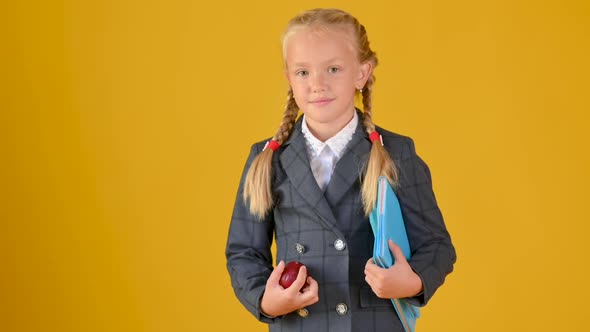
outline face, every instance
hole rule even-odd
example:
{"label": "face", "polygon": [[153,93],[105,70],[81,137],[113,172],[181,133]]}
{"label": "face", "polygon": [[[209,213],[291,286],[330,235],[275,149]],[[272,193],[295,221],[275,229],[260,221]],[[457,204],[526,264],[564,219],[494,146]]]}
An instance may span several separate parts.
{"label": "face", "polygon": [[335,133],[347,124],[353,116],[354,108],[354,96],[356,91],[364,86],[370,74],[372,68],[370,63],[361,64],[358,60],[355,49],[352,44],[352,37],[345,30],[333,29],[319,31],[306,28],[299,28],[286,39],[285,50],[285,69],[287,78],[294,94],[295,99],[299,107],[306,116],[307,122],[310,128],[337,127]]}

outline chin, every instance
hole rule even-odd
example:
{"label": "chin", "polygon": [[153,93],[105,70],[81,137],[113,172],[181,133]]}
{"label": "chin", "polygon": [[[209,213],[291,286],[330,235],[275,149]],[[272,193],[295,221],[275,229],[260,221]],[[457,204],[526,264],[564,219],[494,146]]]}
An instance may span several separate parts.
{"label": "chin", "polygon": [[335,119],[336,117],[333,113],[323,109],[321,110],[313,109],[309,109],[311,110],[304,111],[306,117],[315,122],[324,124],[325,123],[329,123]]}
{"label": "chin", "polygon": [[350,113],[335,110],[327,108],[315,109],[312,108],[307,111],[307,116],[311,118],[315,121],[321,123],[328,123],[339,119],[343,116],[345,116]]}

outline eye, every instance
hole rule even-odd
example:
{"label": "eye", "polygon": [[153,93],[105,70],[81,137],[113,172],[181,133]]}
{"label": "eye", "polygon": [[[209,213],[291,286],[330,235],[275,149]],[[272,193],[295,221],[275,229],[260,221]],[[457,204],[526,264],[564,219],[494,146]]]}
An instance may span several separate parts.
{"label": "eye", "polygon": [[308,75],[308,71],[304,70],[301,70],[296,72],[296,76],[304,77]]}
{"label": "eye", "polygon": [[328,70],[329,73],[336,73],[340,71],[340,68],[338,67],[330,67]]}

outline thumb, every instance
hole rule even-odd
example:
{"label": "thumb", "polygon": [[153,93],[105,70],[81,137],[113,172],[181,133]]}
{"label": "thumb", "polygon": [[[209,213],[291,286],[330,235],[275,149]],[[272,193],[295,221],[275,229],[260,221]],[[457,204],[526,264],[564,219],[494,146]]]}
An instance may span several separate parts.
{"label": "thumb", "polygon": [[267,282],[270,285],[278,285],[281,276],[285,267],[285,263],[281,260],[279,263],[272,272]]}
{"label": "thumb", "polygon": [[395,260],[395,264],[403,262],[407,263],[407,261],[403,253],[403,252],[399,246],[392,241],[394,240],[389,239],[388,241],[389,247],[392,253]]}
{"label": "thumb", "polygon": [[299,291],[304,287],[307,277],[307,270],[306,266],[301,266],[299,269],[298,274],[296,278],[293,282],[291,286],[288,288],[292,288],[298,291]]}

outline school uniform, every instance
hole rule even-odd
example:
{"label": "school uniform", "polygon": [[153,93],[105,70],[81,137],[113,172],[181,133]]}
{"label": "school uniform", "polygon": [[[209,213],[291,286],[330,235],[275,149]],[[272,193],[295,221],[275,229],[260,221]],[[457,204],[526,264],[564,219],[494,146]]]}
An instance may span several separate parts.
{"label": "school uniform", "polygon": [[[271,331],[404,331],[390,300],[377,298],[365,280],[364,266],[372,254],[374,238],[368,218],[364,215],[360,192],[363,169],[372,145],[362,125],[358,120],[353,135],[346,139],[344,150],[332,145],[333,158],[336,162],[328,177],[324,179],[312,163],[318,156],[313,154],[311,144],[302,131],[303,116],[296,123],[290,138],[272,155],[272,192],[274,196],[274,207],[262,221],[252,216],[243,201],[243,185],[246,173],[255,156],[263,150],[266,140],[252,146],[239,187],[230,226],[226,249],[227,266],[235,293],[240,301],[258,320],[268,323]],[[433,192],[429,168],[416,153],[412,138],[376,128],[382,136],[384,145],[397,166],[401,185],[396,191],[401,207],[412,251],[410,265],[423,281],[423,292],[409,300],[414,304],[423,307],[443,283],[456,261],[456,254]],[[260,312],[260,302],[267,280],[273,269],[271,249],[274,234],[278,248],[275,262],[298,260],[307,266],[308,272],[319,284],[319,302],[297,311],[271,319]],[[362,115],[357,108],[357,116]]]}

